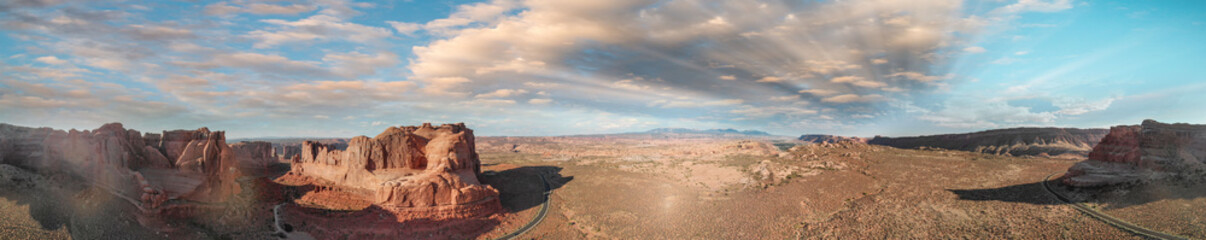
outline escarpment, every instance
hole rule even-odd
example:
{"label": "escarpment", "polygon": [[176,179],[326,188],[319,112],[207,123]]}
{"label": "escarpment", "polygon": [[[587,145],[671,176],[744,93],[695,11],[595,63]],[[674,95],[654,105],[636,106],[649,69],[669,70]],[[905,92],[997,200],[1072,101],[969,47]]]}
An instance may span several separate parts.
{"label": "escarpment", "polygon": [[1179,124],[1168,124],[1146,119],[1140,126],[1118,126],[1112,127],[1109,134],[1088,154],[1089,160],[1078,163],[1070,168],[1063,181],[1070,185],[1082,187],[1110,185],[1163,178],[1187,179],[1197,181],[1206,180],[1206,125]]}
{"label": "escarpment", "polygon": [[1102,138],[1108,133],[1107,129],[1044,128],[1043,128],[1014,128],[991,130],[971,133],[892,138],[878,136],[867,141],[870,144],[881,145],[908,149],[926,147],[975,152],[1011,156],[1045,156],[1075,158],[1083,159]]}

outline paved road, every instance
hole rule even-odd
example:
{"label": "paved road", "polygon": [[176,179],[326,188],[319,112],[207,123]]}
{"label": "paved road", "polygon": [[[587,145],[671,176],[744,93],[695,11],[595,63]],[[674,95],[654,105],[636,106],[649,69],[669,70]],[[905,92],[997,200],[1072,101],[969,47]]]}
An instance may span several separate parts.
{"label": "paved road", "polygon": [[1078,202],[1073,202],[1065,196],[1055,191],[1050,185],[1050,177],[1056,174],[1050,174],[1043,181],[1043,185],[1046,190],[1060,200],[1071,205],[1074,208],[1094,218],[1116,227],[1145,237],[1157,239],[1175,239],[1179,240],[1188,238],[1165,233],[1145,228],[1108,215],[1098,211]]}
{"label": "paved road", "polygon": [[544,195],[544,201],[538,214],[534,219],[524,226],[513,232],[495,239],[497,240],[507,240],[514,239],[530,230],[539,224],[546,217],[550,204],[551,200],[550,195],[552,191],[551,187],[544,175],[540,173],[539,177],[540,176],[545,188],[543,195]]}

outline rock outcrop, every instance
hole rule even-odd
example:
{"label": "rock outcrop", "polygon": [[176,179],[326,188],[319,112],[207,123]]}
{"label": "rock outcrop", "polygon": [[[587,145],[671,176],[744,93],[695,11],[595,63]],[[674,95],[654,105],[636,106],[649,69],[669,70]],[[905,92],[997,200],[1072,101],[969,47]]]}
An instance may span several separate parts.
{"label": "rock outcrop", "polygon": [[354,192],[368,192],[372,204],[394,213],[399,220],[416,219],[434,220],[451,219],[490,215],[501,210],[497,190],[479,182],[477,176],[480,172],[480,162],[476,153],[473,132],[461,123],[433,127],[430,123],[421,126],[391,127],[373,138],[362,136],[352,138],[345,150],[334,149],[324,144],[308,141],[303,144],[300,157],[294,158],[290,175],[320,179],[331,188]]}
{"label": "rock outcrop", "polygon": [[46,174],[65,174],[81,179],[94,186],[100,187],[128,200],[146,213],[157,213],[164,202],[173,199],[200,202],[220,202],[240,191],[237,179],[240,174],[234,167],[236,161],[234,153],[226,144],[223,131],[212,132],[207,129],[165,131],[161,134],[148,133],[142,134],[135,130],[127,130],[119,123],[109,123],[95,130],[74,130],[66,131],[47,128],[31,128],[0,124],[0,163],[12,165]]}
{"label": "rock outcrop", "polygon": [[859,137],[853,137],[841,136],[829,135],[811,134],[809,135],[803,135],[798,138],[798,140],[811,143],[836,143],[848,141],[852,142],[865,143],[869,140],[868,139]]}
{"label": "rock outcrop", "polygon": [[240,169],[261,169],[269,167],[272,164],[280,162],[275,153],[273,143],[262,141],[252,141],[250,142],[240,142],[230,145],[231,149],[234,151]]}
{"label": "rock outcrop", "polygon": [[983,131],[974,133],[954,134],[894,138],[877,136],[866,142],[870,144],[889,146],[899,148],[913,149],[923,147],[939,148],[1011,156],[1031,156],[1077,158],[1083,159],[1092,149],[1110,130],[1104,129],[1048,128],[1014,128]]}
{"label": "rock outcrop", "polygon": [[1168,178],[1199,180],[1206,180],[1206,125],[1176,124],[1159,123],[1153,120],[1145,120],[1141,126],[1113,126],[1108,135],[1098,143],[1088,155],[1088,160],[1078,163],[1069,169],[1063,180],[1067,184],[1080,187],[1100,186]]}

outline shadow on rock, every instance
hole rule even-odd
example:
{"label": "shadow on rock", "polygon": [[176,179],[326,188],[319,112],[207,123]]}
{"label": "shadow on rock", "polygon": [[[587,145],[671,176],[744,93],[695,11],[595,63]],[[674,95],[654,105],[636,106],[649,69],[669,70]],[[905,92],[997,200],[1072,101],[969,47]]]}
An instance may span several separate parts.
{"label": "shadow on rock", "polygon": [[573,176],[562,176],[560,173],[563,168],[551,166],[525,166],[499,171],[484,171],[480,178],[483,183],[488,184],[500,191],[500,200],[504,208],[512,212],[520,212],[541,205],[545,200],[545,184],[541,178],[542,174],[548,185],[549,190],[556,190],[573,180]]}
{"label": "shadow on rock", "polygon": [[[1103,208],[1108,209],[1123,208],[1168,199],[1193,199],[1206,197],[1206,184],[1175,181],[1157,181],[1142,183],[1117,185],[1101,187],[1072,187],[1055,180],[1047,182],[1053,190],[1066,197],[1073,202],[1083,202],[1090,201],[1102,204]],[[999,201],[1049,205],[1066,204],[1047,191],[1042,182],[1036,182],[996,188],[962,190],[958,189],[947,190],[958,195],[961,200],[984,201]]]}

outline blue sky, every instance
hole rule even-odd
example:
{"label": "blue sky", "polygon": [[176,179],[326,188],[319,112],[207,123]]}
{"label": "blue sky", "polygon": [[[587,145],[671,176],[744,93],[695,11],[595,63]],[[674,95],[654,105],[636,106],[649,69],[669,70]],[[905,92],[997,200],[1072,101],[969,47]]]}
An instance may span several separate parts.
{"label": "blue sky", "polygon": [[17,0],[0,6],[0,121],[25,126],[92,129],[111,121],[144,131],[206,127],[227,131],[230,137],[374,135],[388,126],[464,121],[480,135],[553,135],[628,132],[664,127],[757,129],[784,135],[825,133],[856,136],[937,134],[1023,126],[1096,127],[1138,123],[1145,119],[1206,124],[1206,114],[1198,104],[1206,101],[1206,43],[1206,1],[1077,1],[1065,0],[973,1],[777,1],[627,0],[605,1],[505,0],[485,1],[360,1],[338,0],[288,1],[135,1]]}

